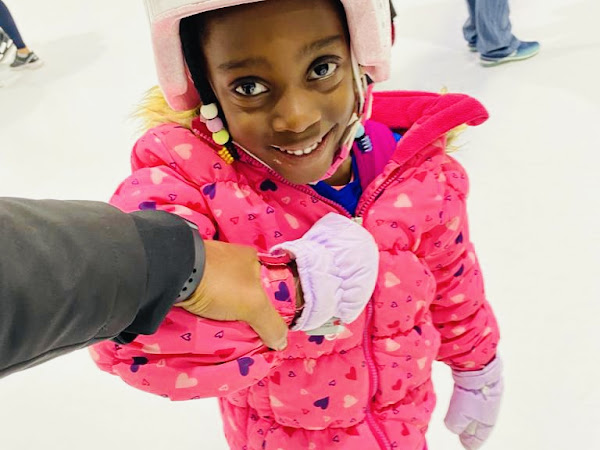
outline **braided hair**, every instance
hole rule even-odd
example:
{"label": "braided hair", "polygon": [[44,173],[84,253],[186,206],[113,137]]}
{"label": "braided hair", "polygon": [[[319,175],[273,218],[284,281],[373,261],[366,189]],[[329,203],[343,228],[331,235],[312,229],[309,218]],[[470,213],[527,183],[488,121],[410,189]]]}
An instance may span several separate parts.
{"label": "braided hair", "polygon": [[[202,104],[207,105],[213,103],[218,104],[217,98],[211,86],[207,75],[208,71],[204,55],[202,51],[202,41],[197,30],[203,30],[206,25],[206,14],[197,14],[192,16],[182,19],[180,23],[180,36],[184,57],[194,85],[199,95]],[[234,159],[239,159],[239,154],[231,139],[225,145]],[[225,116],[221,117],[225,127],[227,127]]]}

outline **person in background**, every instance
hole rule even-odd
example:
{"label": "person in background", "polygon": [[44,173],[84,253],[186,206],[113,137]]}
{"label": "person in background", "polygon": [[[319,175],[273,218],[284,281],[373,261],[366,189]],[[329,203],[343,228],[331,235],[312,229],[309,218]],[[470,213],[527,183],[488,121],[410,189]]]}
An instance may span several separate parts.
{"label": "person in background", "polygon": [[5,56],[8,51],[13,45],[13,41],[7,33],[1,28],[0,29],[0,63],[4,58]]}
{"label": "person in background", "polygon": [[511,23],[509,17],[509,9],[508,0],[467,0],[469,16],[463,28],[463,34],[468,44],[469,51],[479,52],[481,65],[488,67],[494,66],[504,63],[523,60],[535,56],[540,50],[540,44],[536,41],[527,42],[518,40],[511,32]]}
{"label": "person in background", "polygon": [[[10,39],[5,41],[7,43],[11,41],[16,46],[17,50],[15,58],[10,67],[15,70],[39,68],[43,63],[41,59],[25,44],[13,18],[8,8],[2,0],[0,0],[0,28],[2,28],[5,33],[0,33],[0,50],[2,49],[2,41],[6,37],[2,38],[2,34],[8,35]],[[0,51],[0,61],[4,55],[1,51]],[[7,45],[5,51],[11,46]]]}

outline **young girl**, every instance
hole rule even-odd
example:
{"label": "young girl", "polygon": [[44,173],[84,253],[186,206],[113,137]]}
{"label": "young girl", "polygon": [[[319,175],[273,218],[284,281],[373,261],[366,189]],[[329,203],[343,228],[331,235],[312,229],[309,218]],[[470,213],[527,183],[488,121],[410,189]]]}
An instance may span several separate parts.
{"label": "young girl", "polygon": [[[250,328],[240,323],[199,319],[176,307],[154,336],[141,336],[128,345],[98,344],[91,353],[99,366],[138,388],[179,401],[218,395],[227,439],[232,449],[383,449],[424,450],[425,434],[435,401],[431,380],[431,363],[438,358],[452,367],[456,387],[445,422],[468,449],[477,449],[487,437],[496,420],[502,388],[500,360],[495,356],[499,329],[485,297],[481,274],[469,235],[465,203],[469,184],[463,168],[446,154],[446,135],[461,124],[476,125],[488,118],[485,109],[470,97],[412,92],[371,93],[368,83],[388,77],[391,39],[389,3],[381,0],[212,0],[147,0],[160,83],[167,105],[155,90],[148,102],[149,120],[156,125],[137,142],[132,155],[133,174],[119,187],[111,202],[123,209],[157,208],[175,212],[197,226],[203,238],[248,245],[274,256],[263,258],[263,284],[274,305],[292,326],[285,351],[265,349]],[[345,286],[346,268],[361,258],[372,259],[362,238],[352,241],[328,263],[327,235],[314,230],[332,217],[336,220],[351,218],[364,227],[377,243],[379,264],[374,291],[364,310],[351,314],[342,307]],[[305,298],[327,283],[337,284],[330,298],[337,318],[326,331],[307,333],[311,310],[295,315],[294,257]],[[340,273],[323,272],[322,279],[303,277],[303,270],[322,263]],[[342,221],[337,235],[355,232]]]}

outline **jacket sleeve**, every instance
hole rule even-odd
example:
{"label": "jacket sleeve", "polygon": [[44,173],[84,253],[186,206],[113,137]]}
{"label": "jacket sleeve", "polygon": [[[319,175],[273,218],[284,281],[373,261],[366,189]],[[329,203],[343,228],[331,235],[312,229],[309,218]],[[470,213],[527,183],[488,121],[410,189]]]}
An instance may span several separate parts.
{"label": "jacket sleeve", "polygon": [[[175,299],[178,287],[184,284],[186,270],[191,270],[194,258],[191,231],[181,219],[164,213],[142,214],[133,217],[103,203],[94,202],[12,199],[0,199],[0,360],[0,377],[26,368],[103,339],[113,338],[138,320],[137,332],[151,332],[154,325],[148,320],[149,314],[160,321]],[[169,270],[152,275],[148,271],[157,261],[166,259],[174,263]],[[165,246],[162,238],[168,238],[171,246]],[[149,285],[147,281],[152,277],[154,281]]]}
{"label": "jacket sleeve", "polygon": [[97,365],[103,370],[118,376],[133,387],[174,400],[184,400],[227,395],[254,384],[266,376],[281,360],[281,353],[267,349],[249,326],[241,322],[221,322],[196,317],[179,308],[173,308],[155,335],[139,336],[132,344],[125,345],[103,342],[90,348],[90,352]]}
{"label": "jacket sleeve", "polygon": [[443,207],[440,214],[440,223],[423,234],[419,250],[432,271],[436,281],[436,296],[430,308],[433,321],[441,336],[441,345],[437,359],[446,363],[456,370],[480,370],[494,358],[499,337],[499,330],[492,310],[486,299],[482,275],[473,245],[470,240],[466,204],[468,189],[468,181],[465,171],[454,159],[447,157],[448,162],[443,165],[439,177]]}
{"label": "jacket sleeve", "polygon": [[[251,385],[262,379],[281,358],[280,353],[267,349],[254,331],[246,323],[234,321],[228,322],[214,321],[197,317],[179,308],[173,308],[155,334],[151,336],[141,336],[129,345],[99,344],[92,349],[92,356],[101,369],[120,377],[129,384],[139,389],[177,400],[226,395]],[[150,209],[163,210],[177,214],[196,225],[203,239],[215,239],[217,232],[210,211],[200,188],[190,182],[171,167],[163,156],[164,165],[159,165],[156,153],[143,153],[144,161],[134,157],[134,173],[123,182],[110,202],[125,211],[140,209]],[[290,324],[295,312],[293,301],[280,301],[275,298],[276,287],[287,277],[287,271],[279,268],[263,274],[263,282],[268,296],[284,319]],[[152,141],[137,145],[151,151],[161,143]]]}

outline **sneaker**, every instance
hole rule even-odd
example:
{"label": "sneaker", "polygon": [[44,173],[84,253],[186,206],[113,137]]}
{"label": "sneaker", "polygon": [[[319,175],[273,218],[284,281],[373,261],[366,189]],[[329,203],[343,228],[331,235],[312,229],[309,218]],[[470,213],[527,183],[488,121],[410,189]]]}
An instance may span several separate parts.
{"label": "sneaker", "polygon": [[13,40],[0,28],[0,61],[2,61],[4,57],[13,44]]}
{"label": "sneaker", "polygon": [[540,46],[539,42],[534,41],[530,42],[521,42],[516,50],[508,56],[496,58],[492,58],[483,56],[480,57],[480,62],[482,66],[489,67],[509,62],[524,60],[532,57],[536,55],[540,50]]}
{"label": "sneaker", "polygon": [[31,52],[25,56],[21,56],[17,53],[13,62],[10,66],[13,70],[31,69],[35,69],[40,67],[43,63],[37,56],[34,52]]}
{"label": "sneaker", "polygon": [[468,43],[468,50],[471,52],[477,52],[477,47],[476,43]]}

